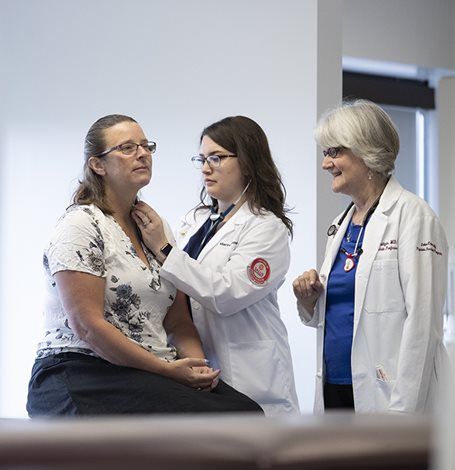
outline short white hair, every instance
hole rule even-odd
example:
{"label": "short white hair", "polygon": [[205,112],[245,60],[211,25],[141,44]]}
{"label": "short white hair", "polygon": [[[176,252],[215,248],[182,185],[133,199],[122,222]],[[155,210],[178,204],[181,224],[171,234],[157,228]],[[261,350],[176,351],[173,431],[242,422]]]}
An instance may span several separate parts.
{"label": "short white hair", "polygon": [[395,166],[395,161],[398,154],[400,145],[398,132],[395,125],[388,114],[379,106],[368,100],[359,99],[359,100],[345,102],[340,106],[330,110],[321,117],[314,131],[314,136],[317,142],[322,148],[341,147],[350,149],[354,155],[362,159],[368,168],[386,178],[393,173]]}

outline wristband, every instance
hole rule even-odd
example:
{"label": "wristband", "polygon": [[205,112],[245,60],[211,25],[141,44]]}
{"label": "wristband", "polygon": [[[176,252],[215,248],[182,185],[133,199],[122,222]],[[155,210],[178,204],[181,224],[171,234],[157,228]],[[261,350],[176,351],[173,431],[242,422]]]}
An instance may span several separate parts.
{"label": "wristband", "polygon": [[169,243],[167,243],[161,247],[160,251],[165,257],[166,258],[169,254],[173,248],[173,246]]}

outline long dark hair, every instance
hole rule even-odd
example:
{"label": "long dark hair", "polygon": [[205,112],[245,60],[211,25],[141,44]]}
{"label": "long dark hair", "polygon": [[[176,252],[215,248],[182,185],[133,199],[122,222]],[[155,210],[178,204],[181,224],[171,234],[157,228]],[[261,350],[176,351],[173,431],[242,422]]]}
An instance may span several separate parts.
{"label": "long dark hair", "polygon": [[74,192],[72,200],[73,204],[94,204],[106,214],[112,215],[112,211],[105,199],[105,188],[103,178],[92,170],[89,165],[89,159],[94,156],[104,151],[106,146],[104,131],[109,128],[115,125],[127,121],[137,123],[134,119],[126,115],[112,114],[103,117],[97,120],[90,128],[86,136],[84,146],[84,159],[83,174],[78,187]]}
{"label": "long dark hair", "polygon": [[[286,215],[289,211],[285,204],[286,192],[278,169],[273,160],[267,138],[262,128],[250,118],[242,116],[233,116],[225,118],[206,127],[201,133],[200,142],[206,135],[219,145],[237,156],[241,171],[245,179],[244,185],[250,184],[245,194],[251,211],[255,214],[259,214],[269,211],[273,213],[282,220],[292,236],[293,232],[293,222]],[[207,194],[204,186],[200,194],[201,203],[204,207]],[[217,201],[212,198],[212,204],[218,206]]]}

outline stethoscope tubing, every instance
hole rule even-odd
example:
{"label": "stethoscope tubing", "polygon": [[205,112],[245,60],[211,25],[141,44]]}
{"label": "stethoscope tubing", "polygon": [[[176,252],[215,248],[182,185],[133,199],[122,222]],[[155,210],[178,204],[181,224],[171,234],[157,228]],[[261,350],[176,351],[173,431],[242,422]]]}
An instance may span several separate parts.
{"label": "stethoscope tubing", "polygon": [[[355,203],[351,201],[351,202],[346,209],[340,218],[337,223],[337,225],[334,224],[330,225],[327,231],[327,236],[335,236],[339,228],[345,219],[354,204]],[[370,208],[364,218],[362,225],[363,226],[376,209],[379,203],[380,197],[381,196],[379,196]]]}
{"label": "stethoscope tubing", "polygon": [[347,215],[355,203],[351,201],[351,202],[346,209],[342,215],[337,223],[337,225],[334,224],[330,225],[327,231],[327,236],[335,236],[339,228],[345,219]]}

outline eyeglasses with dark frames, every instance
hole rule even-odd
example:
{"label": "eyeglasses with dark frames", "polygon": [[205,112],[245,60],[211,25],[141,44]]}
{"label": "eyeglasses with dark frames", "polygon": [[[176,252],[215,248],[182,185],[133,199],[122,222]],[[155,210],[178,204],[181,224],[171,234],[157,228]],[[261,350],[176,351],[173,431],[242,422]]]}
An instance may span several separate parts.
{"label": "eyeglasses with dark frames", "polygon": [[133,143],[129,142],[118,145],[110,148],[100,153],[92,156],[97,157],[102,157],[114,151],[119,150],[122,154],[126,156],[130,156],[134,154],[138,151],[139,147],[142,147],[147,153],[152,154],[156,151],[156,143],[152,141],[148,141],[141,143]]}
{"label": "eyeglasses with dark frames", "polygon": [[204,165],[206,161],[211,168],[219,168],[223,159],[230,158],[234,158],[238,155],[231,154],[229,155],[210,155],[206,157],[200,155],[194,156],[191,159],[194,165],[197,169],[201,169]]}
{"label": "eyeglasses with dark frames", "polygon": [[322,152],[324,157],[329,157],[333,159],[337,157],[340,151],[344,149],[344,147],[340,146],[338,147],[332,147],[328,148]]}

